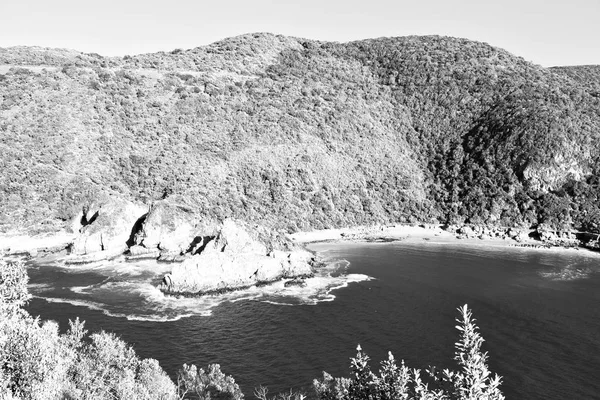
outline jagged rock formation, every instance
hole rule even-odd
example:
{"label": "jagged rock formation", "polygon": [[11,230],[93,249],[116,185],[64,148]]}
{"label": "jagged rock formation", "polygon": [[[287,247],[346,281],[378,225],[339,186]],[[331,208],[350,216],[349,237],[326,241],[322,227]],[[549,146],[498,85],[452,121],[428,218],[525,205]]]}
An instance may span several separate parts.
{"label": "jagged rock formation", "polygon": [[140,221],[140,230],[134,234],[133,242],[138,245],[150,250],[157,249],[164,252],[175,253],[183,253],[187,252],[195,237],[198,230],[199,221],[193,211],[188,207],[166,200],[162,200],[152,204],[148,212]]}
{"label": "jagged rock formation", "polygon": [[205,237],[204,241],[194,255],[173,268],[172,272],[165,276],[161,289],[170,294],[190,294],[195,295],[240,289],[259,284],[271,282],[286,278],[293,278],[311,276],[313,272],[311,266],[313,255],[305,250],[285,251],[272,251],[268,253],[267,247],[255,239],[251,235],[232,220],[226,220],[214,236]]}
{"label": "jagged rock formation", "polygon": [[74,221],[75,226],[79,225],[78,233],[72,245],[72,253],[79,255],[86,255],[98,252],[107,252],[107,254],[121,254],[127,249],[132,230],[135,224],[148,210],[144,207],[119,198],[110,198],[104,202],[91,204],[83,209],[81,216],[76,216],[80,221]]}
{"label": "jagged rock formation", "polygon": [[[277,237],[276,233],[341,226],[417,221],[506,226],[550,225],[556,230],[600,231],[599,167],[600,108],[595,67],[545,69],[489,45],[466,40],[432,36],[376,39],[339,44],[253,33],[195,49],[117,58],[52,49],[28,48],[0,49],[0,231],[48,232],[68,228],[73,218],[80,218],[82,208],[108,197],[152,207],[140,235],[130,238],[138,251],[181,253],[197,222],[235,218],[264,228],[266,236]],[[105,242],[88,227],[75,248],[80,252],[101,248]],[[176,227],[161,226],[165,215],[177,221]]]}
{"label": "jagged rock formation", "polygon": [[170,294],[198,295],[216,292],[234,290],[287,278],[303,278],[312,275],[313,254],[295,247],[287,238],[270,236],[274,233],[261,227],[252,228],[241,221],[226,219],[221,223],[200,220],[191,210],[174,202],[164,200],[156,202],[149,209],[121,199],[110,198],[104,202],[87,206],[73,225],[76,230],[70,253],[64,260],[66,264],[76,264],[94,262],[122,255],[127,252],[129,259],[151,258],[179,262],[165,278],[161,289]]}

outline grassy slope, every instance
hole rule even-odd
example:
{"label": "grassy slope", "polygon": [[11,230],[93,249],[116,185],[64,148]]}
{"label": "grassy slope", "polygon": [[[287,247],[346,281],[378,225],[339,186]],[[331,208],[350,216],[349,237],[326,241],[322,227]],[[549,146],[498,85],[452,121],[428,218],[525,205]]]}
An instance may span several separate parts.
{"label": "grassy slope", "polygon": [[430,219],[510,224],[530,223],[571,224],[586,229],[597,229],[596,147],[600,130],[600,107],[592,89],[560,71],[544,69],[488,45],[461,39],[437,37],[411,37],[369,40],[344,44],[327,43],[256,33],[229,39],[196,49],[110,59],[68,51],[33,48],[0,49],[0,65],[39,66],[33,69],[13,69],[0,76],[0,208],[1,229],[26,228],[53,230],[78,212],[86,202],[111,194],[148,203],[166,196],[176,196],[203,215],[217,217],[232,216],[289,231],[378,222]]}

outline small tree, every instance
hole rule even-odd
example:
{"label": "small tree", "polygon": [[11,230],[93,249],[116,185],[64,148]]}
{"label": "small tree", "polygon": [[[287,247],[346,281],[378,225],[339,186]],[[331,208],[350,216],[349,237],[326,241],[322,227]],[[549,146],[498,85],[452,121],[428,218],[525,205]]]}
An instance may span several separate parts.
{"label": "small tree", "polygon": [[382,361],[377,384],[378,390],[378,395],[377,397],[383,400],[403,400],[408,398],[408,385],[411,379],[409,368],[405,366],[404,361],[402,361],[400,367],[397,366],[395,359],[392,353],[388,351],[388,360]]}
{"label": "small tree", "polygon": [[209,400],[213,399],[220,400],[242,400],[244,396],[233,377],[224,374],[220,369],[220,364],[210,364],[207,371],[200,369],[198,370],[196,366],[184,364],[178,375],[178,391],[180,399],[182,399],[189,395],[193,395],[202,400]]}
{"label": "small tree", "polygon": [[7,262],[0,259],[0,394],[25,399],[46,399],[58,397],[61,391],[62,383],[65,377],[68,362],[62,355],[60,338],[57,324],[52,321],[41,323],[38,318],[33,318],[22,308],[31,297],[27,290],[28,277],[23,262]]}
{"label": "small tree", "polygon": [[461,370],[456,372],[445,369],[440,377],[432,374],[437,381],[451,384],[452,390],[449,394],[451,399],[468,400],[500,400],[505,399],[500,390],[501,377],[496,374],[492,379],[487,363],[488,356],[486,352],[482,352],[481,347],[484,341],[479,332],[471,311],[465,306],[457,308],[462,316],[455,320],[460,324],[455,327],[461,332],[460,339],[455,345],[456,349],[454,358]]}
{"label": "small tree", "polygon": [[24,264],[20,262],[5,261],[0,259],[0,313],[8,313],[23,312],[22,308],[31,297],[27,289],[28,277]]}
{"label": "small tree", "polygon": [[254,390],[254,395],[257,399],[262,400],[305,400],[307,396],[303,393],[299,392],[295,392],[291,389],[287,392],[282,392],[270,398],[268,396],[268,388],[264,386],[260,386]]}
{"label": "small tree", "polygon": [[411,370],[402,363],[399,368],[391,352],[387,360],[383,361],[378,375],[371,372],[368,364],[369,358],[358,345],[356,357],[351,358],[351,379],[335,378],[324,372],[322,380],[314,380],[313,385],[319,399],[324,400],[503,400],[504,398],[500,390],[501,379],[497,374],[492,378],[487,365],[487,353],[481,351],[483,339],[479,333],[471,312],[466,305],[458,308],[460,315],[457,328],[461,333],[460,339],[456,344],[455,359],[461,369],[457,372],[446,369],[439,374],[434,367],[427,371],[432,380],[432,388],[422,380],[420,370],[416,369]]}

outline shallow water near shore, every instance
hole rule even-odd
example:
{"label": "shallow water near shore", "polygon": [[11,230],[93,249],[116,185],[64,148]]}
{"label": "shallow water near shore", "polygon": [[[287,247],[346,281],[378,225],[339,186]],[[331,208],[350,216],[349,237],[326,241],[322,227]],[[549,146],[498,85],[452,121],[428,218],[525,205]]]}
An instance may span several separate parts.
{"label": "shallow water near shore", "polygon": [[223,371],[234,376],[248,398],[256,385],[268,385],[271,393],[292,388],[310,388],[311,381],[325,371],[337,376],[348,374],[349,357],[353,356],[358,342],[371,357],[374,369],[390,350],[411,367],[453,367],[453,346],[458,336],[455,326],[456,307],[468,302],[483,335],[491,369],[504,377],[503,390],[508,399],[528,399],[597,398],[600,391],[600,336],[600,259],[583,252],[560,252],[510,248],[424,243],[359,244],[355,243],[314,244],[310,247],[327,259],[329,266],[305,288],[284,288],[282,284],[202,299],[165,298],[154,287],[166,266],[132,265],[122,270],[111,264],[72,269],[42,266],[30,266],[31,290],[35,297],[28,308],[32,314],[58,321],[63,330],[77,316],[86,321],[86,328],[91,331],[102,329],[114,332],[133,345],[140,356],[157,358],[172,377],[183,362],[204,367],[209,363],[220,363]]}

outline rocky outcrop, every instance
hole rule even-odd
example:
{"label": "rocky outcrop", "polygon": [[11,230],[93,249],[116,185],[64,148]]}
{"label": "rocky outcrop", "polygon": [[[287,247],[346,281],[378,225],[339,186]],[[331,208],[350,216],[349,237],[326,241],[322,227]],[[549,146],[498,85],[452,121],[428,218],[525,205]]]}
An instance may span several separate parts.
{"label": "rocky outcrop", "polygon": [[545,224],[539,224],[537,227],[535,232],[541,242],[548,245],[558,247],[578,247],[588,242],[584,239],[581,240],[577,238],[577,233],[570,231],[559,231],[552,229],[549,225]]}
{"label": "rocky outcrop", "polygon": [[312,254],[304,250],[284,251],[272,251],[267,254],[267,247],[255,238],[238,222],[227,219],[219,228],[214,237],[202,246],[202,250],[173,268],[172,272],[164,277],[161,288],[164,292],[174,294],[198,295],[217,292],[234,290],[288,278],[312,275],[311,263],[313,259]]}
{"label": "rocky outcrop", "polygon": [[180,254],[187,252],[198,233],[198,221],[193,211],[189,208],[169,200],[161,200],[152,205],[146,217],[141,223],[141,229],[135,233],[134,239],[134,243],[147,249],[158,249],[162,252]]}
{"label": "rocky outcrop", "polygon": [[66,250],[72,243],[74,239],[74,233],[62,231],[55,234],[46,234],[34,236],[20,235],[0,235],[0,253],[9,256],[25,256],[33,258],[42,255],[57,254],[61,253],[66,254]]}
{"label": "rocky outcrop", "polygon": [[113,197],[102,203],[98,204],[92,204],[83,208],[83,214],[77,217],[80,225],[79,232],[74,241],[71,247],[71,252],[75,255],[87,255],[100,252],[106,252],[112,255],[122,253],[127,249],[133,226],[147,211],[146,207],[135,204],[129,201]]}
{"label": "rocky outcrop", "polygon": [[127,255],[126,259],[130,261],[148,259],[157,259],[160,255],[160,249],[148,249],[141,246],[135,245],[130,247]]}
{"label": "rocky outcrop", "polygon": [[474,238],[485,239],[497,238],[514,240],[518,244],[512,244],[513,246],[520,247],[546,248],[553,247],[578,247],[584,245],[593,239],[585,236],[585,234],[567,230],[557,230],[546,224],[538,224],[534,230],[528,228],[520,227],[491,227],[474,225],[452,226],[446,226],[446,230],[455,234],[457,238],[462,239]]}
{"label": "rocky outcrop", "polygon": [[284,286],[287,287],[305,287],[308,285],[307,284],[304,278],[295,278],[286,282],[285,282]]}
{"label": "rocky outcrop", "polygon": [[577,181],[582,181],[588,176],[592,174],[592,170],[586,165],[581,165],[576,156],[578,152],[576,149],[568,149],[568,145],[566,143],[555,146],[563,151],[557,154],[550,160],[549,165],[539,165],[533,162],[525,168],[523,172],[523,177],[526,185],[533,190],[546,192],[560,187],[569,179]]}
{"label": "rocky outcrop", "polygon": [[482,239],[511,239],[520,242],[530,240],[530,229],[521,227],[508,227],[492,226],[470,225],[462,225],[458,226],[454,225],[449,225],[442,228],[443,229],[456,235],[457,238],[462,239],[471,239],[475,238]]}
{"label": "rocky outcrop", "polygon": [[529,238],[529,229],[528,229],[509,228],[506,232],[506,234],[509,238],[518,242],[522,242],[528,240]]}

